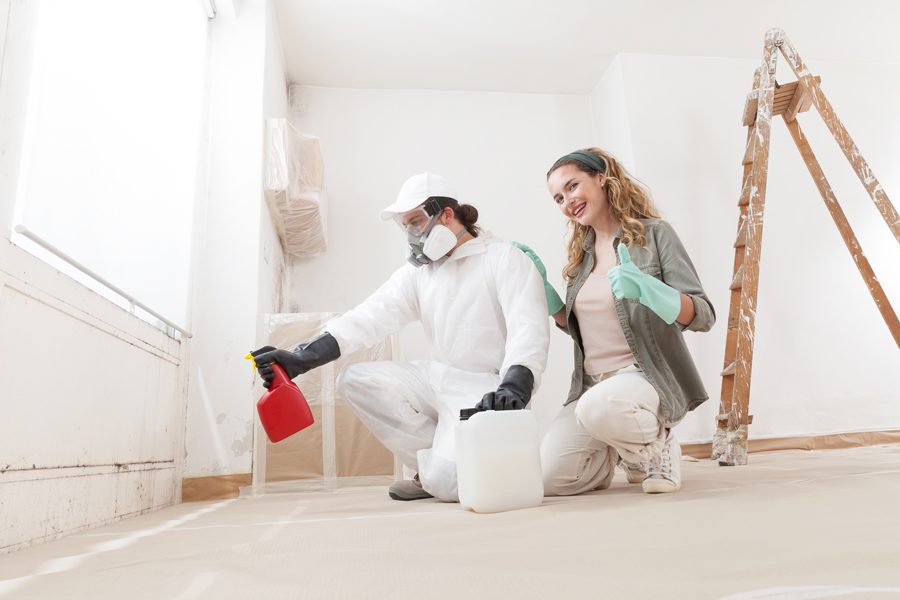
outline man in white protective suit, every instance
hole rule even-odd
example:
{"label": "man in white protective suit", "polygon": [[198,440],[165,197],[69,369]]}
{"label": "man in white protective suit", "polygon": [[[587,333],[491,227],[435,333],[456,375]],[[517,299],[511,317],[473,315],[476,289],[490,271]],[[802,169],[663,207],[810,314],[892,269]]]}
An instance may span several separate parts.
{"label": "man in white protective suit", "polygon": [[502,410],[524,409],[538,385],[546,365],[549,342],[548,308],[541,275],[524,253],[476,225],[478,213],[473,206],[458,203],[457,194],[442,177],[424,172],[405,181],[396,202],[381,212],[382,220],[394,219],[407,236],[407,264],[396,271],[386,283],[360,305],[325,324],[324,334],[289,351],[265,347],[252,353],[266,388],[273,377],[271,363],[278,362],[292,378],[361,348],[371,346],[415,320],[421,321],[431,348],[431,361],[357,363],[344,369],[337,379],[337,390],[371,432],[408,467],[418,472],[414,480],[395,482],[389,496],[400,501],[434,497],[447,502],[458,501],[455,450],[455,428],[461,409]]}

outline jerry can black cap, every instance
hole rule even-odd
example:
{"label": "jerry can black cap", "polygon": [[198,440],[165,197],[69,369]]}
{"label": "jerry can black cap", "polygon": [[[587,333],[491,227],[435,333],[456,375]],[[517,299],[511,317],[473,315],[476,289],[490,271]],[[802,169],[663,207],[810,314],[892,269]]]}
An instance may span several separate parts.
{"label": "jerry can black cap", "polygon": [[476,408],[470,408],[466,409],[460,409],[460,420],[468,420],[472,416],[480,411]]}

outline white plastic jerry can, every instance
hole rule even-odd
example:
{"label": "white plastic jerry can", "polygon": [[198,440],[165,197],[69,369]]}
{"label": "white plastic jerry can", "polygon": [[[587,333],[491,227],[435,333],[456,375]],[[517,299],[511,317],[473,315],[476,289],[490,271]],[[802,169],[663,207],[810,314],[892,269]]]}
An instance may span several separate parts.
{"label": "white plastic jerry can", "polygon": [[540,506],[544,494],[540,458],[539,440],[536,421],[530,410],[480,411],[473,409],[463,409],[456,427],[456,447],[459,499],[463,508],[480,513],[498,512]]}

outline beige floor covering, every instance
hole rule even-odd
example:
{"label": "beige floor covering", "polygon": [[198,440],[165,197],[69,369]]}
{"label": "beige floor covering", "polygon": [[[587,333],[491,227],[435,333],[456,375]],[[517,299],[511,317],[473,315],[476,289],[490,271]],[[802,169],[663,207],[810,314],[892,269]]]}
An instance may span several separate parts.
{"label": "beige floor covering", "polygon": [[571,498],[547,498],[540,508],[488,515],[474,514],[433,500],[403,503],[390,500],[384,489],[280,496],[183,504],[0,557],[0,598],[110,598],[123,599],[268,598],[372,598],[711,599],[900,598],[900,445],[842,450],[754,455],[747,467],[722,468],[709,461],[684,462],[684,488],[677,494],[648,496],[618,473],[611,489]]}

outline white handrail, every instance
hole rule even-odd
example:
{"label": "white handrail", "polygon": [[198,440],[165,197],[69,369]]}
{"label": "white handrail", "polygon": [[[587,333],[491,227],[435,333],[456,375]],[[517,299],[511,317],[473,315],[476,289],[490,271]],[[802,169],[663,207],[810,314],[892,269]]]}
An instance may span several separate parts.
{"label": "white handrail", "polygon": [[164,323],[169,326],[180,332],[188,338],[192,337],[191,333],[173,323],[144,304],[137,300],[131,295],[111,283],[102,277],[38,236],[29,230],[23,225],[20,224],[15,226],[15,231],[29,239],[94,279],[116,293],[128,300],[130,304],[138,306]]}

